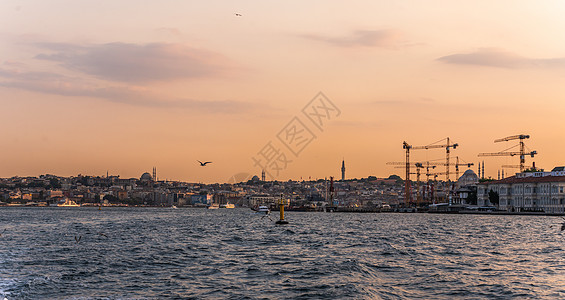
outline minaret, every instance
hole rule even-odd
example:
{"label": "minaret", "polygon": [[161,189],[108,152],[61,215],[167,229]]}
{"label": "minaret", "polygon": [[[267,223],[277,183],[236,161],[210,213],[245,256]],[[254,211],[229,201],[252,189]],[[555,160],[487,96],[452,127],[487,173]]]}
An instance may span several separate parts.
{"label": "minaret", "polygon": [[265,174],[264,168],[262,171],[261,180],[263,182],[267,181],[264,179],[266,179]]}
{"label": "minaret", "polygon": [[157,182],[156,167],[153,167],[153,181]]}
{"label": "minaret", "polygon": [[342,165],[341,169],[342,175],[342,179],[340,180],[345,181],[345,172],[346,168],[345,167],[345,163],[343,159],[342,161]]}

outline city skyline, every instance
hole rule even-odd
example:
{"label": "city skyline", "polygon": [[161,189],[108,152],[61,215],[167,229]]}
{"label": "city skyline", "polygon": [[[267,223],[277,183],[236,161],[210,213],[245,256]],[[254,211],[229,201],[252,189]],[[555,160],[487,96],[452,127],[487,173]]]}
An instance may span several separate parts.
{"label": "city skyline", "polygon": [[[523,1],[426,2],[404,1],[390,3],[370,1],[287,2],[280,4],[253,2],[162,2],[141,5],[134,1],[81,3],[67,1],[33,2],[7,1],[0,4],[0,35],[4,41],[0,63],[0,119],[2,147],[0,177],[53,175],[120,175],[125,178],[136,178],[156,166],[159,178],[189,182],[227,182],[239,173],[261,176],[261,168],[254,165],[253,157],[270,141],[277,141],[280,133],[320,91],[341,111],[319,129],[307,121],[314,137],[274,179],[340,178],[341,161],[346,160],[347,178],[386,177],[394,173],[404,178],[404,171],[385,164],[390,161],[404,162],[403,140],[420,147],[448,137],[460,146],[450,154],[472,164],[485,161],[486,177],[496,177],[501,165],[518,165],[518,157],[484,158],[477,153],[502,151],[517,143],[492,143],[496,139],[517,134],[530,134],[527,147],[538,152],[536,166],[547,170],[565,164],[559,150],[565,146],[565,140],[558,136],[565,92],[561,87],[565,72],[565,43],[553,33],[565,25],[562,15],[565,5],[557,0],[538,3]],[[444,159],[445,150],[416,151],[410,154],[413,161]],[[215,162],[201,167],[197,160]]]}

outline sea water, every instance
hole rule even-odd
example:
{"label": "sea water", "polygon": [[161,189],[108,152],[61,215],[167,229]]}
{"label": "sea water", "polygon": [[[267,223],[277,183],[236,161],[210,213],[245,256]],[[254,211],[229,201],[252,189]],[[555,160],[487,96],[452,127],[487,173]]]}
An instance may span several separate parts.
{"label": "sea water", "polygon": [[277,214],[264,217],[244,208],[211,210],[191,208],[60,208],[3,207],[0,212],[0,295],[9,299],[371,299],[453,299],[518,298],[565,299],[565,232],[560,231],[561,217],[533,216],[438,215],[434,214],[286,212],[287,225],[275,225]]}

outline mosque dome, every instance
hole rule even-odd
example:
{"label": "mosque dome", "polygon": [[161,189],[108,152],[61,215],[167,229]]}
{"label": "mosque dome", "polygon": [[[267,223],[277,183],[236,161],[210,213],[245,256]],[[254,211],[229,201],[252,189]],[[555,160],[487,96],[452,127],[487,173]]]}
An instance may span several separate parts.
{"label": "mosque dome", "polygon": [[459,187],[471,185],[475,185],[479,182],[479,178],[478,177],[474,171],[470,169],[469,169],[464,172],[464,174],[458,179],[457,184],[458,188]]}
{"label": "mosque dome", "polygon": [[153,179],[150,173],[146,172],[147,173],[142,174],[140,178],[140,181],[152,181]]}

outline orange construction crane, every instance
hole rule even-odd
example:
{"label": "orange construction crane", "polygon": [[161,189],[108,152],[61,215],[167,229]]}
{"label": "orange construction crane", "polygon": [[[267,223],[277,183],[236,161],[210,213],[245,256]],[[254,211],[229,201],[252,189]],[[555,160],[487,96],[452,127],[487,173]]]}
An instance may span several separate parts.
{"label": "orange construction crane", "polygon": [[[520,163],[519,167],[521,172],[523,172],[525,168],[525,155],[529,155],[533,158],[537,153],[537,151],[533,151],[527,152],[525,150],[525,145],[523,140],[531,137],[528,135],[521,134],[507,137],[505,138],[497,139],[493,142],[500,142],[514,140],[519,139],[519,144],[499,152],[487,153],[479,153],[478,157],[479,156],[514,156],[519,155],[520,159]],[[517,147],[515,146],[519,146],[519,151],[506,151],[511,149]]]}
{"label": "orange construction crane", "polygon": [[[441,148],[445,148],[446,150],[446,160],[445,164],[446,168],[446,181],[449,181],[450,158],[450,150],[451,148],[456,149],[457,146],[459,146],[458,143],[451,144],[450,142],[450,138],[448,137],[446,138],[436,142],[429,145],[425,146],[412,147],[412,149],[428,149]],[[445,144],[437,144],[437,143],[445,141],[446,141]]]}

